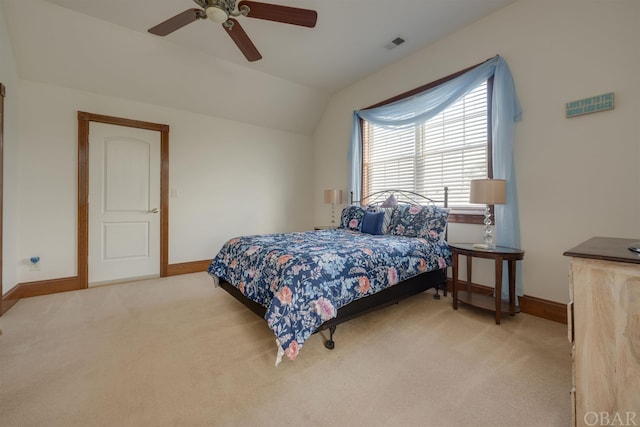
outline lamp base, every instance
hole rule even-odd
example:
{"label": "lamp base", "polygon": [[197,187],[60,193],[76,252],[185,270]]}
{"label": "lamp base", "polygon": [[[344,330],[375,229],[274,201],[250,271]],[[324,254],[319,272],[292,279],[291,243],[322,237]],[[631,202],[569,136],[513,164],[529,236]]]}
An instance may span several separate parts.
{"label": "lamp base", "polygon": [[496,245],[494,239],[494,231],[493,227],[491,223],[491,214],[490,210],[489,205],[486,205],[485,210],[485,214],[483,232],[483,237],[482,239],[484,243],[480,244],[474,244],[474,247],[485,249],[495,249]]}

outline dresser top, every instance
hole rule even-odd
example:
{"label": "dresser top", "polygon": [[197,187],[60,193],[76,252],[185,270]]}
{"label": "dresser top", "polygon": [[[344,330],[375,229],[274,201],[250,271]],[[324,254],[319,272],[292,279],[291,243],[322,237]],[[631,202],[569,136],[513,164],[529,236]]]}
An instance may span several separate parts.
{"label": "dresser top", "polygon": [[632,251],[628,249],[629,245],[640,242],[640,238],[636,239],[613,238],[607,237],[594,237],[565,252],[563,255],[567,256],[583,258],[588,258],[613,261],[640,264],[640,254]]}

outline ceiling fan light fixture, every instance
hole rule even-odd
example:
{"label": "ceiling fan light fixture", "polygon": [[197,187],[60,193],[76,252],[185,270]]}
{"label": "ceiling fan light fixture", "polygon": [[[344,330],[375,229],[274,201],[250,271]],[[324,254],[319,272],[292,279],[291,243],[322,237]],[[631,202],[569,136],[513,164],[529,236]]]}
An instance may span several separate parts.
{"label": "ceiling fan light fixture", "polygon": [[228,18],[226,11],[216,6],[208,6],[205,11],[208,18],[212,21],[218,23],[224,23]]}

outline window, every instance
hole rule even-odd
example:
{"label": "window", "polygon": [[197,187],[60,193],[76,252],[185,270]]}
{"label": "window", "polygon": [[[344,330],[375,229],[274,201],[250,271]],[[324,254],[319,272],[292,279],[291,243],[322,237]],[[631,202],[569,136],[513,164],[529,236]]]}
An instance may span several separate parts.
{"label": "window", "polygon": [[397,130],[385,128],[363,121],[363,172],[362,181],[363,195],[386,189],[395,189],[412,191],[438,199],[442,197],[444,186],[449,187],[449,205],[452,210],[452,222],[480,222],[483,206],[469,204],[470,180],[490,176],[490,157],[491,149],[490,126],[490,79],[477,87],[461,99],[436,116],[424,123],[408,129]]}

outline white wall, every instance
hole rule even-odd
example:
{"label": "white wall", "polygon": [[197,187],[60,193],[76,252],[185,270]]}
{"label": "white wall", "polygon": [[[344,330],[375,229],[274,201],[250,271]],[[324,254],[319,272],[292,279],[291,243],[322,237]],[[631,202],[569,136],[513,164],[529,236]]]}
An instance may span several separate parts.
{"label": "white wall", "polygon": [[3,237],[2,242],[3,250],[2,287],[2,294],[6,293],[18,283],[18,271],[16,262],[18,243],[18,192],[19,152],[18,101],[19,97],[18,78],[14,54],[8,36],[2,2],[0,5],[0,80],[6,87],[4,110],[3,183]]}
{"label": "white wall", "polygon": [[[568,300],[568,261],[561,253],[593,235],[640,238],[639,149],[640,50],[640,2],[633,0],[522,0],[334,95],[311,142],[308,137],[166,108],[18,79],[15,61],[0,7],[0,78],[7,87],[5,134],[3,292],[20,282],[76,275],[76,226],[77,110],[170,124],[171,128],[170,185],[178,189],[179,198],[170,200],[170,263],[211,258],[227,237],[243,233],[299,230],[330,221],[331,207],[322,204],[322,189],[336,187],[347,191],[347,158],[352,112],[499,54],[509,62],[524,111],[524,120],[516,126],[515,158],[521,211],[524,283],[525,294],[561,302]],[[611,91],[616,92],[616,110],[570,119],[563,118],[565,102]],[[475,226],[453,224],[450,229],[450,240],[475,240],[482,232]],[[27,259],[34,254],[42,256],[41,272],[28,272]],[[480,271],[478,282],[490,284],[490,274]]]}
{"label": "white wall", "polygon": [[[640,43],[640,2],[633,0],[521,0],[516,3],[363,80],[333,96],[314,137],[316,222],[328,215],[319,195],[322,189],[331,186],[347,189],[347,159],[352,112],[480,62],[497,54],[502,55],[510,66],[524,112],[523,121],[517,124],[514,151],[520,206],[522,247],[526,252],[523,267],[524,294],[559,302],[568,302],[569,261],[562,253],[592,236],[640,238],[640,124]],[[566,102],[615,91],[615,110],[569,119],[565,118],[564,107]],[[482,233],[479,227],[451,224],[449,241],[476,241]],[[486,267],[474,280],[489,285],[493,280]]]}
{"label": "white wall", "polygon": [[[312,187],[312,141],[310,137],[258,127],[237,122],[25,80],[20,81],[20,102],[21,156],[19,163],[20,179],[18,281],[25,282],[77,275],[77,110],[170,125],[170,186],[178,190],[178,198],[170,198],[169,225],[169,263],[176,263],[212,259],[226,240],[237,235],[246,234],[305,230],[312,227],[312,207],[310,191]],[[28,258],[35,255],[41,256],[40,271],[29,271]],[[5,259],[5,264],[14,269],[11,259]]]}
{"label": "white wall", "polygon": [[[206,25],[194,25],[167,38],[156,37],[143,30],[166,17],[153,15],[158,11],[150,7],[148,15],[138,16],[131,14],[132,21],[142,26],[135,30],[90,16],[44,0],[0,0],[4,6],[8,31],[20,71],[20,79],[36,81],[157,105],[170,106],[177,109],[300,134],[311,134],[328,98],[324,91],[276,77],[260,70],[268,60],[249,66],[225,35]],[[198,45],[212,44],[231,51],[241,62],[237,64],[207,54],[192,43],[199,39]],[[98,7],[110,8],[112,1],[98,2]],[[176,37],[184,40],[189,47],[175,43]],[[175,3],[179,10],[181,1],[171,0],[160,3]]]}

